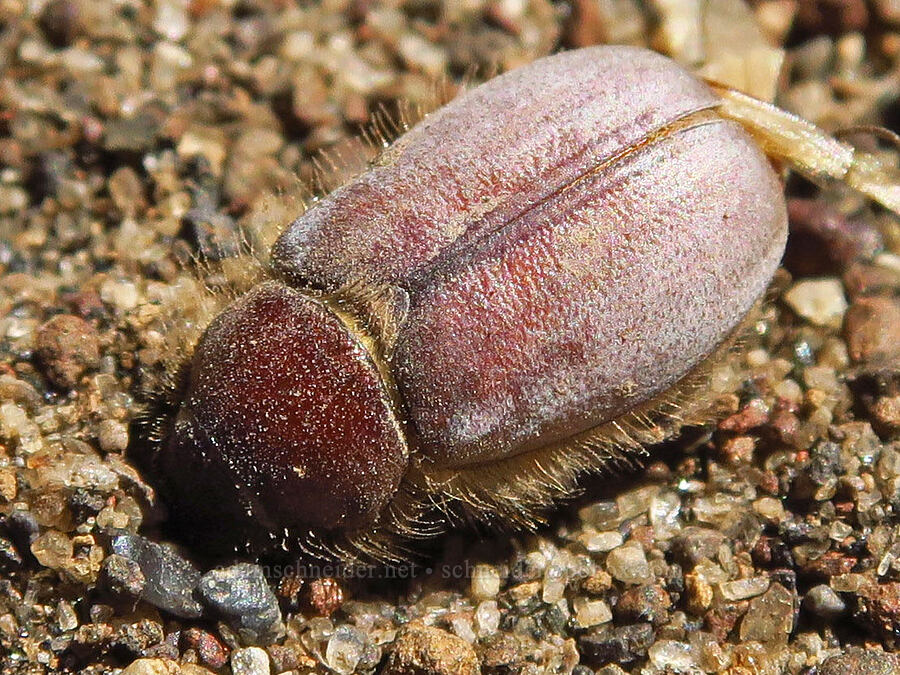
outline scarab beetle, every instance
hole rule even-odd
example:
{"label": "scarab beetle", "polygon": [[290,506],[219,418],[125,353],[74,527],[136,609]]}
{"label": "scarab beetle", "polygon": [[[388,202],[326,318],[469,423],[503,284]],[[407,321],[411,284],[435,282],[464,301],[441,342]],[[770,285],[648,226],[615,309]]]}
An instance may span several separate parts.
{"label": "scarab beetle", "polygon": [[601,469],[672,432],[679,398],[730,343],[766,289],[783,253],[788,223],[782,186],[769,158],[844,180],[896,210],[898,187],[878,164],[774,107],[704,82],[661,55],[631,47],[596,47],[553,55],[474,87],[418,123],[387,148],[362,174],[316,203],[285,229],[272,250],[267,279],[230,303],[206,328],[186,362],[158,425],[152,460],[174,512],[193,523],[216,522],[216,535],[254,546],[288,542],[313,555],[392,557],[403,538],[432,534],[455,515],[490,522],[532,524],[542,506],[571,491],[579,472]]}

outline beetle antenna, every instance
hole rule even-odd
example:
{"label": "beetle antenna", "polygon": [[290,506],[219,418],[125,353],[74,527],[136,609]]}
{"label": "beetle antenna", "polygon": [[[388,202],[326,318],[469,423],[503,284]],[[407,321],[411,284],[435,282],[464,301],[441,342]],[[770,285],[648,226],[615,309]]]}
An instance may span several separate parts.
{"label": "beetle antenna", "polygon": [[777,107],[713,82],[707,82],[721,98],[720,114],[743,125],[769,156],[785,162],[811,179],[829,178],[845,182],[848,186],[878,202],[890,210],[900,214],[900,174],[895,167],[885,166],[876,156],[856,150],[853,146],[835,139],[813,124]]}

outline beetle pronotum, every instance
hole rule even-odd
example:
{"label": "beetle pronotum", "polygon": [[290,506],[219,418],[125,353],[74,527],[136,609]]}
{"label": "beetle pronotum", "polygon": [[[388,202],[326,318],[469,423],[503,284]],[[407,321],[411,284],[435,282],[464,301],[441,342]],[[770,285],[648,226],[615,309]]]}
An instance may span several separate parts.
{"label": "beetle pronotum", "polygon": [[219,535],[257,547],[279,543],[297,546],[310,555],[395,557],[405,537],[431,535],[453,516],[531,526],[552,499],[572,493],[578,473],[606,467],[671,434],[693,412],[688,395],[732,342],[766,289],[783,253],[787,224],[782,185],[769,160],[785,162],[810,176],[840,179],[889,208],[900,212],[900,187],[888,169],[791,114],[726,88],[706,84],[661,55],[630,47],[597,47],[553,55],[471,89],[418,123],[388,147],[363,173],[313,205],[281,233],[261,281],[220,311],[183,362],[171,390],[161,395],[152,432],[152,463],[175,511],[197,524],[204,513],[215,514]]}

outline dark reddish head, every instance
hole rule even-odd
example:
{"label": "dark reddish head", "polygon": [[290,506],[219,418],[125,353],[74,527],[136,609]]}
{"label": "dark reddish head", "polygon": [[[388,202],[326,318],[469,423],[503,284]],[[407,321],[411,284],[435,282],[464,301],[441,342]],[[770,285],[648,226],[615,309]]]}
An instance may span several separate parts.
{"label": "dark reddish head", "polygon": [[360,339],[324,304],[279,282],[269,282],[256,287],[227,308],[208,326],[188,366],[181,403],[170,422],[157,460],[177,516],[194,528],[237,528],[240,537],[281,536],[286,530],[301,536],[310,530],[347,532],[362,527],[371,527],[396,490],[406,468],[408,456],[405,442],[380,373]]}

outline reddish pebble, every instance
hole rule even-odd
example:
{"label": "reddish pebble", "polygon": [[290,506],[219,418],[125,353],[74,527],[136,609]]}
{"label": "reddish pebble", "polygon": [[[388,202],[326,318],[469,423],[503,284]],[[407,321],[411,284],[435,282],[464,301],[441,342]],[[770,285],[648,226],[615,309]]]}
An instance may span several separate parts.
{"label": "reddish pebble", "polygon": [[324,578],[315,579],[309,583],[309,597],[310,603],[319,615],[327,617],[339,609],[343,603],[344,599],[343,589],[337,580],[333,578],[326,577]]}
{"label": "reddish pebble", "polygon": [[845,317],[844,332],[851,358],[856,362],[863,362],[875,365],[883,364],[888,365],[897,363],[900,359],[900,300],[884,297],[860,298],[850,306]]}
{"label": "reddish pebble", "polygon": [[36,340],[36,356],[49,380],[60,389],[72,389],[86,370],[96,367],[100,361],[99,340],[96,330],[88,323],[75,315],[59,315],[49,320],[39,328]]}

